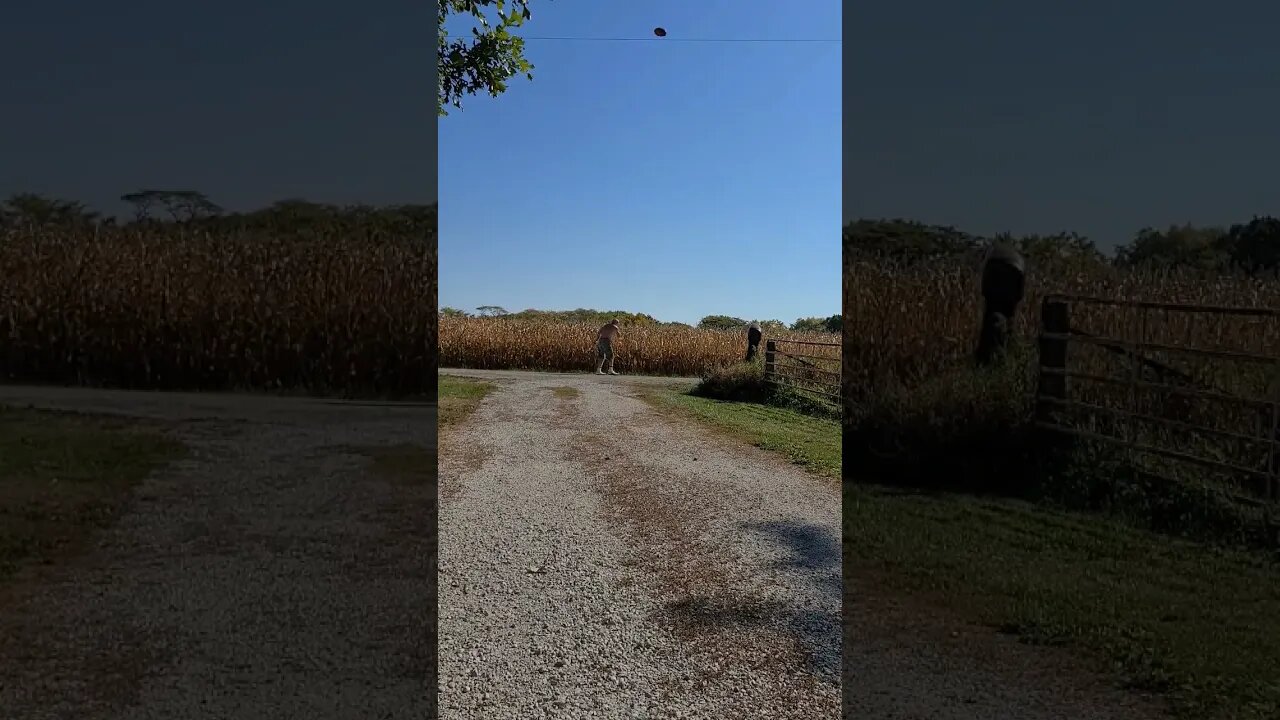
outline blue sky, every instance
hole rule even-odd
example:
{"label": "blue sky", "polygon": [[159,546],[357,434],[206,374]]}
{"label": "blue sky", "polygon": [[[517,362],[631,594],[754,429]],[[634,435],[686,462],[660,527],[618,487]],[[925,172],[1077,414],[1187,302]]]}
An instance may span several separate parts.
{"label": "blue sky", "polygon": [[1192,3],[1186,0],[1051,3],[999,0],[978,3],[920,0],[906,3],[860,3],[848,39],[848,65],[857,69],[846,78],[844,218],[903,216],[978,232],[1048,233],[1066,230],[1081,232],[1105,248],[1128,240],[1145,225],[1246,223],[1254,214],[1280,214],[1280,131],[1280,45],[1273,36],[1280,23],[1280,4],[1259,2]]}
{"label": "blue sky", "polygon": [[229,209],[248,209],[292,197],[339,203],[422,203],[436,200],[435,128],[433,14],[430,5],[412,0],[392,0],[365,8],[332,0],[275,0],[268,2],[173,3],[143,0],[120,3],[56,0],[9,4],[0,23],[0,65],[6,67],[0,133],[0,198],[28,190],[84,202],[104,212],[126,211],[118,196],[141,188],[198,189]]}
{"label": "blue sky", "polygon": [[837,0],[796,5],[758,0],[668,0],[639,3],[557,0],[534,3],[525,36],[650,37],[655,26],[665,27],[669,37],[651,42],[573,42],[528,40],[526,54],[535,65],[534,80],[516,79],[501,98],[473,97],[440,121],[440,304],[467,310],[494,304],[510,310],[592,308],[646,312],[663,320],[693,322],[710,313],[786,321],[840,313],[841,59],[839,43],[680,43],[680,38],[839,38],[841,5]]}

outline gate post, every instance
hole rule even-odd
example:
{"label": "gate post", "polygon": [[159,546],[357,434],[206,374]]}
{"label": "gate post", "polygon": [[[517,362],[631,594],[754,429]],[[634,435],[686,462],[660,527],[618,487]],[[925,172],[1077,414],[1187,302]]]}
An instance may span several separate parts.
{"label": "gate post", "polygon": [[764,374],[766,380],[771,380],[775,372],[776,348],[776,341],[770,338],[766,343]]}
{"label": "gate post", "polygon": [[1039,359],[1036,412],[1037,419],[1044,422],[1050,422],[1055,407],[1061,407],[1059,403],[1045,402],[1042,397],[1065,402],[1068,394],[1068,379],[1066,375],[1068,339],[1070,329],[1068,301],[1057,298],[1047,298],[1042,302],[1041,317],[1041,334],[1039,340]]}
{"label": "gate post", "polygon": [[1272,501],[1280,501],[1280,398],[1273,393],[1270,410],[1270,426],[1268,464],[1268,473],[1266,493],[1267,498]]}

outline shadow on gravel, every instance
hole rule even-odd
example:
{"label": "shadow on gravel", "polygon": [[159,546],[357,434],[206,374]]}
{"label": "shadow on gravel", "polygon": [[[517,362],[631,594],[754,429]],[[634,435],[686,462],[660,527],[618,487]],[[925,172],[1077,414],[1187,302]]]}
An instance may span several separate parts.
{"label": "shadow on gravel", "polygon": [[768,538],[788,551],[788,556],[766,565],[769,570],[785,573],[798,583],[809,583],[826,599],[839,605],[843,598],[843,581],[841,559],[841,538],[829,528],[805,522],[777,521],[765,523],[739,523],[739,528]]}
{"label": "shadow on gravel", "polygon": [[[838,683],[841,666],[841,635],[837,616],[816,610],[799,609],[780,602],[762,602],[745,597],[703,596],[689,598],[667,604],[664,611],[668,618],[678,629],[695,633],[755,629],[776,633],[780,632],[794,641],[801,657],[801,669],[821,681]],[[774,654],[761,658],[764,663],[777,662],[780,658]],[[762,666],[761,672],[776,670]]]}
{"label": "shadow on gravel", "polygon": [[[677,627],[697,632],[755,628],[782,632],[791,637],[802,651],[805,671],[826,681],[839,682],[841,635],[838,612],[843,597],[840,538],[829,528],[805,522],[770,522],[766,523],[740,523],[738,528],[766,537],[786,551],[785,557],[768,563],[762,571],[781,585],[796,588],[796,601],[759,601],[753,597],[718,593],[713,596],[694,596],[666,605],[666,612]],[[815,598],[819,601],[816,609],[810,600]]]}
{"label": "shadow on gravel", "polygon": [[839,579],[839,564],[841,557],[840,538],[828,528],[810,523],[798,522],[769,522],[765,523],[740,523],[739,528],[757,533],[772,539],[790,550],[790,558],[776,563],[772,567],[782,570],[794,569],[809,570],[836,569],[835,577]]}

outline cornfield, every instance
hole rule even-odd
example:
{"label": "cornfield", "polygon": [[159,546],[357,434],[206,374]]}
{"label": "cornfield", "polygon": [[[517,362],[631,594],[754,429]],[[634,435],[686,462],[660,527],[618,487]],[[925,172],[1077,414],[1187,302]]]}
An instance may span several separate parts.
{"label": "cornfield", "polygon": [[[1070,302],[1070,327],[1094,336],[1166,346],[1238,353],[1238,357],[1203,356],[1148,348],[1137,353],[1158,367],[1143,366],[1124,353],[1086,342],[1071,342],[1067,367],[1074,372],[1120,380],[1117,384],[1073,381],[1069,399],[1086,404],[1063,410],[1063,422],[1111,437],[1130,437],[1138,443],[1185,452],[1238,467],[1267,468],[1273,417],[1255,407],[1276,396],[1280,380],[1280,324],[1276,318],[1153,310]],[[980,268],[954,262],[904,269],[847,260],[844,269],[844,394],[846,413],[873,398],[877,388],[890,381],[911,388],[935,378],[955,377],[956,369],[972,365],[981,315]],[[1016,339],[1031,343],[1039,332],[1041,301],[1050,293],[1168,304],[1228,307],[1280,308],[1280,280],[1242,275],[1207,275],[1190,272],[1130,271],[1099,265],[1091,267],[1029,269],[1025,298],[1011,329]],[[1131,379],[1157,384],[1173,384],[1218,394],[1221,399],[1200,399],[1125,383]],[[1147,458],[1141,466],[1168,476],[1180,471],[1164,460]],[[1139,418],[1131,422],[1114,411],[1129,408]],[[1202,477],[1226,478],[1229,474],[1215,472]]]}
{"label": "cornfield", "polygon": [[[901,269],[852,260],[846,257],[843,275],[844,327],[844,373],[847,391],[856,395],[872,391],[879,380],[889,377],[910,384],[971,362],[977,340],[982,308],[979,267],[952,262]],[[1057,293],[1162,303],[1249,307],[1280,307],[1280,281],[1240,275],[1206,276],[1194,273],[1125,271],[1103,266],[1060,270],[1029,268],[1024,299],[1012,328],[1014,336],[1030,342],[1038,332],[1041,301],[1046,295]],[[1156,312],[1149,314],[1144,332],[1148,342],[1269,353],[1280,351],[1280,336],[1263,321],[1255,318],[1209,317]],[[1072,324],[1094,334],[1115,337],[1134,335],[1133,319],[1105,308],[1073,306]]]}
{"label": "cornfield", "polygon": [[394,396],[433,393],[436,381],[436,238],[383,233],[309,233],[304,239],[259,232],[212,232],[162,225],[74,230],[29,228],[0,231],[0,376],[10,381],[51,382],[152,389],[204,389],[281,390],[331,394]]}
{"label": "cornfield", "polygon": [[[560,371],[580,371],[594,369],[596,360],[595,341],[599,327],[593,324],[576,324],[493,318],[445,317],[440,319],[440,362],[442,366],[481,369],[514,369]],[[742,360],[746,352],[746,331],[725,331],[659,325],[623,327],[621,339],[615,345],[615,367],[621,372],[647,375],[698,376],[714,368]],[[838,342],[839,335],[823,333],[786,333],[791,338]]]}

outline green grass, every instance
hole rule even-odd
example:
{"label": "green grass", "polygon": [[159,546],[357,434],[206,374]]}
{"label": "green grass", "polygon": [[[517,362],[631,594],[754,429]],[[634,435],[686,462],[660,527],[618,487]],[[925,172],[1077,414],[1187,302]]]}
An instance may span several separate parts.
{"label": "green grass", "polygon": [[7,580],[26,566],[51,564],[83,547],[93,533],[110,525],[118,515],[134,486],[157,468],[184,455],[183,446],[141,426],[116,419],[0,407],[0,581]]}
{"label": "green grass", "polygon": [[494,389],[493,383],[448,375],[440,375],[438,393],[438,421],[440,429],[444,429],[460,422],[476,409],[486,395]]}
{"label": "green grass", "polygon": [[1162,694],[1180,718],[1280,718],[1280,566],[1280,556],[1256,541],[1253,550],[1238,549],[1267,523],[1248,522],[1201,489],[1129,479],[1113,450],[1079,443],[1069,457],[1053,459],[1030,423],[1034,375],[1027,373],[1029,346],[1014,352],[1025,359],[986,371],[957,368],[910,385],[883,383],[867,396],[845,430],[853,448],[846,460],[850,476],[884,484],[845,484],[844,531],[848,561],[846,576],[942,606],[959,615],[1014,634],[1025,642],[1066,646],[1128,686]]}
{"label": "green grass", "polygon": [[552,389],[553,393],[557,398],[569,400],[577,398],[580,394],[579,390],[573,387],[561,386]]}
{"label": "green grass", "polygon": [[1018,635],[1026,642],[1069,646],[1083,651],[1132,686],[1167,696],[1179,718],[1280,718],[1280,566],[1261,555],[1218,550],[1114,523],[1100,516],[1060,512],[1021,502],[950,495],[911,494],[847,484],[844,496],[844,538],[848,559],[846,577],[866,576],[901,593],[926,596],[978,621]]}
{"label": "green grass", "polygon": [[792,462],[818,474],[833,478],[839,477],[841,465],[841,425],[835,420],[815,417],[784,408],[759,403],[722,401],[666,389],[645,388],[639,393],[652,407],[704,423],[725,434],[765,450],[777,453]]}

